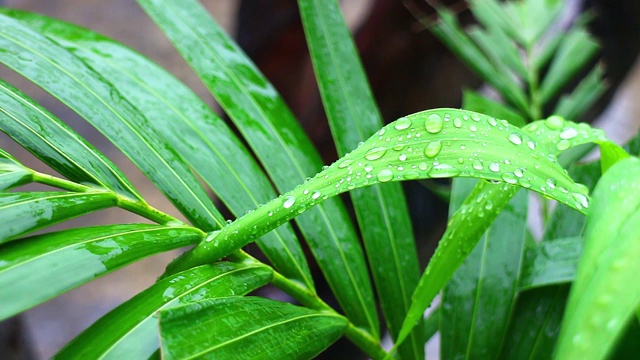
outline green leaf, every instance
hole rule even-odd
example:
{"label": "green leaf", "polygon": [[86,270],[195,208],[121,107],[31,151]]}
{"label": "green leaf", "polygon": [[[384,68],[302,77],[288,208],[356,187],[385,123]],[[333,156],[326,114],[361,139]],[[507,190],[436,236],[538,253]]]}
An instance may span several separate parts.
{"label": "green leaf", "polygon": [[499,1],[493,0],[471,0],[470,4],[473,14],[484,27],[489,28],[497,28],[501,30],[515,41],[521,44],[525,44],[525,40],[517,27],[521,24],[516,23],[519,19],[506,11],[506,7],[500,5]]}
{"label": "green leaf", "polygon": [[3,290],[0,294],[0,320],[9,317],[105,274],[151,255],[189,245],[193,245],[202,239],[203,233],[198,229],[186,226],[177,226],[171,227],[142,224],[129,224],[92,227],[68,230],[26,238],[0,247],[0,286]]}
{"label": "green leaf", "polygon": [[576,28],[564,37],[557,50],[557,52],[551,63],[550,67],[543,80],[540,87],[540,98],[542,103],[545,104],[551,100],[576,74],[580,70],[595,56],[599,49],[599,45],[591,38],[587,31],[582,28]]}
{"label": "green leaf", "polygon": [[0,130],[5,133],[45,163],[58,172],[73,181],[94,184],[112,190],[135,200],[142,200],[142,198],[116,166],[102,154],[73,130],[67,126],[45,109],[36,103],[25,94],[0,79]]}
{"label": "green leaf", "polygon": [[72,218],[116,205],[116,198],[112,193],[102,192],[75,193],[69,192],[29,192],[27,193],[0,193],[0,217],[5,224],[0,230],[0,244],[13,240],[22,235]]}
{"label": "green leaf", "polygon": [[630,158],[619,162],[604,173],[593,194],[594,207],[599,210],[589,214],[584,234],[584,250],[578,266],[577,275],[572,287],[563,324],[556,351],[556,357],[563,359],[604,359],[612,350],[615,343],[630,320],[635,318],[635,312],[640,302],[640,288],[635,280],[640,268],[640,264],[636,261],[640,254],[640,243],[638,239],[640,232],[640,198],[636,190],[640,185],[640,159]]}
{"label": "green leaf", "polygon": [[518,53],[518,51],[513,42],[507,37],[503,31],[495,27],[484,30],[479,27],[473,27],[467,30],[468,34],[482,50],[491,60],[496,68],[500,69],[509,70],[521,78],[527,78],[527,72]]}
{"label": "green leaf", "polygon": [[[241,50],[220,28],[195,0],[181,1],[179,5],[173,1],[159,0],[138,0],[140,4],[174,44],[234,122],[264,166],[277,188],[282,192],[290,190],[318,171],[323,165],[317,152],[275,89]],[[333,199],[297,217],[297,222],[324,275],[345,313],[355,325],[364,329],[377,337],[379,327],[373,294],[363,253],[354,227],[342,202],[337,199]],[[268,213],[263,213],[262,223],[269,220]],[[305,210],[296,207],[296,214]]]}
{"label": "green leaf", "polygon": [[441,319],[441,313],[442,311],[440,307],[435,308],[429,316],[424,320],[423,325],[423,329],[424,337],[423,344],[429,341],[439,330]]}
{"label": "green leaf", "polygon": [[[168,141],[235,215],[238,216],[277,196],[270,182],[237,137],[221,119],[192,91],[169,73],[134,51],[104,36],[83,28],[39,15],[20,11],[10,10],[7,14],[22,21],[34,29],[53,39],[84,61],[106,79],[148,119],[157,119],[147,124]],[[258,240],[258,244],[269,259],[282,274],[299,281],[313,290],[313,281],[301,247],[291,226],[286,225]]]}
{"label": "green leaf", "polygon": [[[160,315],[162,354],[164,359],[200,358],[205,359],[235,359],[239,357],[255,359],[311,359],[339,338],[346,327],[348,320],[338,315],[320,312],[258,297],[228,297],[219,299],[205,300],[162,311]],[[226,320],[233,315],[233,321]]]}
{"label": "green leaf", "polygon": [[577,119],[583,115],[593,104],[596,100],[602,96],[608,87],[606,82],[603,81],[604,73],[604,69],[602,65],[596,65],[581,81],[571,94],[563,96],[558,103],[553,113],[566,118],[573,119]]}
{"label": "green leaf", "polygon": [[574,280],[576,273],[576,267],[581,254],[581,237],[568,237],[570,238],[555,239],[548,241],[544,241],[532,248],[527,249],[522,270],[522,274],[519,285],[521,291],[533,288],[570,282]]}
{"label": "green leaf", "polygon": [[[355,47],[336,1],[299,0],[299,5],[304,27],[323,101],[339,155],[343,156],[351,149],[355,148],[382,127],[382,120],[370,90]],[[381,184],[350,192],[382,310],[392,337],[396,337],[410,304],[410,296],[418,282],[419,274],[418,259],[405,197],[399,184]],[[421,330],[418,326],[410,341],[399,349],[402,359],[424,359],[424,353]]]}
{"label": "green leaf", "polygon": [[569,289],[569,285],[558,285],[539,288],[524,292],[518,299],[503,348],[499,359],[509,360],[516,359],[530,359],[551,360],[556,341],[560,328]]}
{"label": "green leaf", "polygon": [[602,172],[605,172],[616,163],[619,161],[629,158],[630,156],[622,147],[612,142],[604,142],[600,144],[601,158],[601,162]]}
{"label": "green leaf", "polygon": [[268,283],[272,276],[272,271],[266,266],[247,265],[228,263],[218,263],[212,266],[206,265],[188,270],[158,282],[104,316],[68,344],[56,355],[54,359],[81,358],[121,359],[126,358],[147,359],[159,349],[158,322],[157,315],[159,311],[201,300],[234,295],[243,295]]}
{"label": "green leaf", "polygon": [[505,119],[511,124],[520,127],[526,126],[527,120],[515,110],[506,105],[494,101],[485,97],[473,90],[465,89],[463,92],[463,99],[464,109],[485,114],[492,116],[496,118]]}
{"label": "green leaf", "polygon": [[28,183],[33,181],[33,176],[31,171],[18,162],[18,160],[0,148],[0,191],[2,191]]}
{"label": "green leaf", "polygon": [[[515,302],[523,254],[527,216],[528,195],[523,191],[519,191],[501,212],[447,284],[442,293],[441,353],[442,359],[475,358],[496,358],[503,342]],[[454,213],[468,193],[472,191],[475,181],[462,181],[465,179],[454,179],[453,196],[450,205],[450,213]],[[485,194],[481,193],[473,201],[482,204]],[[467,211],[486,211],[468,207]],[[487,202],[484,207],[494,204]]]}
{"label": "green leaf", "polygon": [[521,37],[524,41],[524,45],[531,48],[539,39],[551,26],[561,13],[564,8],[564,2],[556,0],[524,0],[526,1],[503,3],[507,9],[507,13],[519,20],[516,28]]}
{"label": "green leaf", "polygon": [[185,216],[197,226],[205,230],[212,230],[221,225],[224,221],[191,171],[184,163],[182,159],[164,138],[152,130],[149,124],[154,119],[147,119],[136,110],[118,91],[93,70],[68,51],[42,35],[35,32],[19,22],[4,15],[0,15],[0,48],[5,49],[0,54],[0,61],[40,86],[86,119],[122,150],[160,189],[180,210]]}

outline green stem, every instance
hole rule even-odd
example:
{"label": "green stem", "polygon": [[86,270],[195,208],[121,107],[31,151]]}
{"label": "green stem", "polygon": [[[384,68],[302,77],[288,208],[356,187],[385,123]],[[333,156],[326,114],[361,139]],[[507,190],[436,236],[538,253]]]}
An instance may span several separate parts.
{"label": "green stem", "polygon": [[[296,300],[306,307],[316,310],[330,312],[340,315],[332,308],[321,299],[319,298],[317,294],[298,282],[288,279],[272,268],[274,275],[271,283],[291,296]],[[349,321],[345,333],[346,337],[373,359],[384,359],[387,355],[386,351],[381,347],[379,341],[364,330],[357,327]],[[239,250],[228,256],[229,259],[238,262],[264,264],[242,250]]]}
{"label": "green stem", "polygon": [[104,191],[113,193],[116,199],[118,207],[146,218],[160,224],[181,224],[184,223],[175,218],[152,207],[145,202],[138,200],[134,200],[114,192],[102,188],[98,188],[74,182],[39,172],[33,171],[33,178],[35,182],[70,191],[77,192],[87,192]]}

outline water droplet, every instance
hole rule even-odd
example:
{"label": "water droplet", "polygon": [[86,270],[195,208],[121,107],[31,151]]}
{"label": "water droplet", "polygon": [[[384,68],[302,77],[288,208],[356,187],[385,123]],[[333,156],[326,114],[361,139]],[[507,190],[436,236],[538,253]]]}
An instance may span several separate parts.
{"label": "water droplet", "polygon": [[568,128],[564,130],[559,134],[559,138],[567,140],[575,138],[578,134],[575,128]]}
{"label": "water droplet", "polygon": [[227,225],[230,225],[233,221],[229,219],[227,219],[226,222]]}
{"label": "water droplet", "polygon": [[532,150],[535,150],[535,146],[536,147],[534,142],[530,140],[527,143],[528,147]]}
{"label": "water droplet", "polygon": [[569,148],[570,147],[570,143],[568,140],[564,139],[560,141],[559,141],[556,146],[559,151],[563,151]]}
{"label": "water droplet", "polygon": [[523,170],[519,168],[518,168],[514,170],[514,175],[519,178],[522,178],[524,174],[523,175]]}
{"label": "water droplet", "polygon": [[500,167],[499,163],[492,163],[489,165],[489,169],[494,172],[496,172],[500,171]]}
{"label": "water droplet", "polygon": [[476,170],[481,170],[483,169],[483,165],[481,161],[477,160],[473,162],[472,167]]}
{"label": "water droplet", "polygon": [[459,157],[457,160],[457,161],[459,164],[463,164],[464,160],[464,159],[463,157]]}
{"label": "water droplet", "polygon": [[472,114],[471,116],[472,120],[477,121],[475,122],[480,121],[481,117],[477,114]]}
{"label": "water droplet", "polygon": [[452,166],[447,164],[439,164],[432,167],[427,173],[430,177],[434,178],[438,178],[453,177],[459,175],[460,171]]}
{"label": "water droplet", "polygon": [[564,124],[564,120],[561,116],[553,115],[555,116],[551,116],[545,120],[545,125],[550,129],[554,130],[558,130],[562,128]]}
{"label": "water droplet", "polygon": [[425,171],[423,170],[427,170],[428,166],[429,165],[425,162],[421,162],[418,166],[419,169]]}
{"label": "water droplet", "polygon": [[400,161],[404,161],[408,158],[407,157],[405,154],[401,154],[401,156],[400,154],[398,158],[399,160]]}
{"label": "water droplet", "polygon": [[348,159],[343,161],[338,165],[338,168],[345,168],[351,165],[353,162],[354,161]]}
{"label": "water droplet", "polygon": [[377,133],[381,136],[384,135],[386,131],[386,129],[384,128],[382,129]]}
{"label": "water droplet", "polygon": [[512,173],[507,172],[502,174],[501,177],[503,180],[504,181],[509,184],[516,184],[518,181],[517,177]]}
{"label": "water droplet", "polygon": [[587,197],[585,195],[577,193],[571,193],[571,195],[575,201],[576,206],[580,208],[588,208],[589,205]]}
{"label": "water droplet", "polygon": [[487,200],[485,205],[485,209],[487,210],[491,210],[493,207],[493,202],[491,200]]}
{"label": "water droplet", "polygon": [[475,125],[471,125],[469,128],[470,131],[475,132],[477,131],[477,127]]}
{"label": "water droplet", "polygon": [[410,180],[419,178],[420,175],[419,174],[417,171],[409,171],[405,173],[404,172],[403,176],[405,179]]}
{"label": "water droplet", "polygon": [[441,131],[444,123],[441,116],[437,114],[430,114],[427,118],[425,122],[425,127],[428,132],[433,134],[437,133]]}
{"label": "water droplet", "polygon": [[364,166],[364,170],[367,172],[371,172],[372,171],[374,167],[372,165],[368,164]]}
{"label": "water droplet", "polygon": [[406,146],[406,144],[401,144],[393,146],[393,150],[398,151],[399,151],[403,150]]}
{"label": "water droplet", "polygon": [[268,214],[268,216],[271,216],[269,217],[273,216],[273,211],[269,211]]}
{"label": "water droplet", "polygon": [[522,136],[516,133],[513,133],[508,136],[508,140],[513,143],[513,144],[518,145],[522,144]]}
{"label": "water droplet", "polygon": [[296,200],[295,197],[291,196],[286,196],[283,205],[284,208],[291,208],[294,204]]}
{"label": "water droplet", "polygon": [[492,126],[497,126],[497,120],[495,118],[491,117],[488,119],[488,123]]}
{"label": "water droplet", "polygon": [[385,154],[387,150],[384,148],[372,148],[365,154],[365,158],[368,160],[376,160],[381,158]]}
{"label": "water droplet", "polygon": [[557,183],[555,178],[549,178],[546,180],[546,184],[552,189],[554,189],[555,188]]}
{"label": "water droplet", "polygon": [[425,148],[424,153],[428,158],[432,158],[436,156],[441,151],[442,147],[441,141],[439,140],[435,140],[437,141],[433,141],[429,142]]}
{"label": "water droplet", "polygon": [[410,127],[412,123],[411,120],[405,117],[402,117],[398,119],[395,124],[394,127],[396,130],[404,130]]}
{"label": "water droplet", "polygon": [[382,169],[382,170],[378,172],[377,177],[378,181],[382,182],[386,182],[390,181],[393,177],[393,172],[389,169]]}
{"label": "water droplet", "polygon": [[308,188],[307,190],[306,188],[303,192],[304,195],[307,195],[309,192]]}
{"label": "water droplet", "polygon": [[455,118],[453,122],[454,126],[457,128],[461,128],[462,124],[462,119],[458,118]]}
{"label": "water droplet", "polygon": [[525,178],[521,178],[518,180],[518,184],[523,187],[525,188],[529,188],[531,187],[531,183],[529,179]]}

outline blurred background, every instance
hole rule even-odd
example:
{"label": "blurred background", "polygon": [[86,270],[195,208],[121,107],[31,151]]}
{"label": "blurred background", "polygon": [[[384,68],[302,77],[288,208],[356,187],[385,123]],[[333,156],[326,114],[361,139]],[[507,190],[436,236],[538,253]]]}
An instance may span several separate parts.
{"label": "blurred background", "polygon": [[[341,0],[341,7],[352,31],[371,85],[384,119],[388,122],[400,116],[429,108],[444,107],[460,107],[462,88],[482,88],[481,82],[417,21],[416,17],[433,17],[434,10],[424,0]],[[200,0],[217,21],[230,33],[281,93],[320,151],[326,164],[333,162],[337,157],[316,85],[295,0]],[[176,253],[168,253],[150,258],[110,274],[28,311],[20,316],[0,323],[0,359],[46,359],[102,315],[153,283]],[[640,3],[636,0],[569,0],[565,17],[568,22],[586,9],[594,10],[597,16],[589,27],[603,47],[601,60],[605,64],[610,88],[603,100],[581,121],[595,122],[617,141],[624,142],[637,132],[640,115],[640,66],[636,59],[640,48]],[[167,69],[187,84],[215,109],[217,104],[163,35],[133,0],[0,0],[0,5],[33,11],[91,28],[136,49]],[[20,88],[74,128],[120,166],[152,205],[177,216],[172,206],[126,158],[89,125],[57,101],[8,69],[0,66],[0,77]],[[405,182],[422,262],[424,266],[444,228],[447,206],[419,182]],[[63,224],[67,227],[139,221],[133,214],[111,209],[89,215]],[[2,134],[0,146],[39,171],[52,172],[41,163]],[[347,341],[341,341],[321,357],[335,359],[355,359],[361,356]],[[460,11],[462,23],[473,23],[473,18],[465,10],[464,1],[441,1]],[[333,306],[328,289],[318,276],[316,281],[319,293]],[[267,288],[261,295],[283,298],[281,294]],[[428,358],[437,359],[437,351],[430,349]]]}

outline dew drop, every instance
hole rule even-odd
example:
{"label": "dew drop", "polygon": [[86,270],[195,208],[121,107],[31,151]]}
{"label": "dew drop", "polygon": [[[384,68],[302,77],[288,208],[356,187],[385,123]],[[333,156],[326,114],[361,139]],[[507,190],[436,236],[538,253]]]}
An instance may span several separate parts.
{"label": "dew drop", "polygon": [[437,114],[430,114],[427,118],[425,122],[425,127],[428,132],[433,134],[437,133],[441,131],[444,123],[441,116]]}
{"label": "dew drop", "polygon": [[555,188],[557,183],[555,178],[549,178],[546,180],[546,184],[550,187],[549,188],[553,189]]}
{"label": "dew drop", "polygon": [[499,163],[492,163],[489,165],[489,169],[494,172],[496,172],[500,171],[500,167]]}
{"label": "dew drop", "polygon": [[455,118],[453,121],[453,125],[457,128],[461,128],[462,124],[462,119],[458,118]]}
{"label": "dew drop", "polygon": [[292,196],[286,196],[283,205],[284,208],[290,208],[294,205],[296,198]]}
{"label": "dew drop", "polygon": [[404,161],[408,158],[407,157],[405,154],[401,154],[401,156],[400,154],[398,158],[399,160],[400,161]]}
{"label": "dew drop", "polygon": [[386,182],[390,181],[393,177],[393,172],[389,169],[383,169],[379,171],[377,175],[377,180],[381,182]]}
{"label": "dew drop", "polygon": [[384,148],[372,148],[365,154],[365,158],[368,160],[376,160],[381,158],[385,154],[387,150]]}
{"label": "dew drop", "polygon": [[571,193],[571,195],[575,201],[576,206],[579,207],[584,208],[588,208],[589,205],[587,197],[585,195],[577,193]]}
{"label": "dew drop", "polygon": [[481,117],[477,114],[472,114],[471,116],[472,120],[476,121],[476,122],[481,120]]}
{"label": "dew drop", "polygon": [[382,129],[377,133],[381,136],[384,135],[386,131],[386,129],[384,128]]}
{"label": "dew drop", "polygon": [[504,181],[509,184],[516,184],[518,181],[517,177],[512,173],[508,172],[502,174],[501,177],[503,180]]}
{"label": "dew drop", "polygon": [[367,172],[371,172],[372,171],[374,167],[370,164],[368,164],[364,166],[364,170]]}
{"label": "dew drop", "polygon": [[559,151],[562,151],[567,149],[570,147],[570,143],[568,140],[564,139],[560,141],[559,141],[556,146]]}
{"label": "dew drop", "polygon": [[457,161],[459,164],[463,164],[464,160],[464,159],[463,157],[459,157],[457,160]]}
{"label": "dew drop", "polygon": [[403,178],[409,180],[415,179],[419,178],[420,175],[419,174],[417,171],[407,171],[407,172],[403,174]]}
{"label": "dew drop", "polygon": [[303,192],[304,195],[307,195],[309,192],[308,188],[307,190],[306,188]]}
{"label": "dew drop", "polygon": [[488,123],[492,126],[497,126],[497,122],[498,123],[496,119],[492,117],[491,117],[488,119]]}
{"label": "dew drop", "polygon": [[404,130],[410,127],[412,123],[411,120],[405,117],[400,117],[395,123],[394,128],[397,130]]}
{"label": "dew drop", "polygon": [[575,138],[578,134],[575,128],[568,128],[564,130],[559,134],[559,138],[567,140]]}
{"label": "dew drop", "polygon": [[525,188],[529,188],[531,187],[531,183],[529,179],[524,178],[520,178],[518,181],[518,184],[523,187]]}
{"label": "dew drop", "polygon": [[477,131],[477,127],[475,125],[471,125],[469,128],[470,131],[475,132]]}
{"label": "dew drop", "polygon": [[533,141],[529,140],[527,143],[528,147],[532,150],[535,150],[535,143]]}
{"label": "dew drop", "polygon": [[421,162],[418,166],[419,169],[425,171],[423,170],[427,170],[428,166],[429,165],[425,162]]}
{"label": "dew drop", "polygon": [[406,144],[401,144],[393,146],[393,150],[398,151],[399,151],[403,150],[406,146]]}
{"label": "dew drop", "polygon": [[522,144],[522,138],[519,134],[515,133],[513,133],[508,136],[508,140],[512,143],[516,145],[518,145]]}
{"label": "dew drop", "polygon": [[483,169],[483,165],[481,161],[477,160],[473,162],[472,167],[476,170],[481,170]]}
{"label": "dew drop", "polygon": [[523,175],[523,170],[519,168],[518,168],[514,170],[514,175],[519,178],[522,178],[524,174]]}
{"label": "dew drop", "polygon": [[437,141],[433,141],[429,142],[425,148],[424,153],[428,158],[432,158],[438,155],[442,148],[442,144],[440,140],[435,140]]}
{"label": "dew drop", "polygon": [[485,205],[485,209],[487,210],[491,210],[493,207],[493,202],[491,200],[487,200]]}
{"label": "dew drop", "polygon": [[453,177],[459,175],[460,171],[452,166],[447,164],[439,164],[432,167],[427,173],[430,177],[434,178],[438,178]]}
{"label": "dew drop", "polygon": [[558,130],[562,128],[564,124],[564,120],[561,116],[553,115],[555,116],[551,116],[545,120],[545,125],[550,129],[554,130]]}
{"label": "dew drop", "polygon": [[351,160],[345,160],[341,162],[338,166],[338,168],[345,168],[351,165],[354,162]]}

